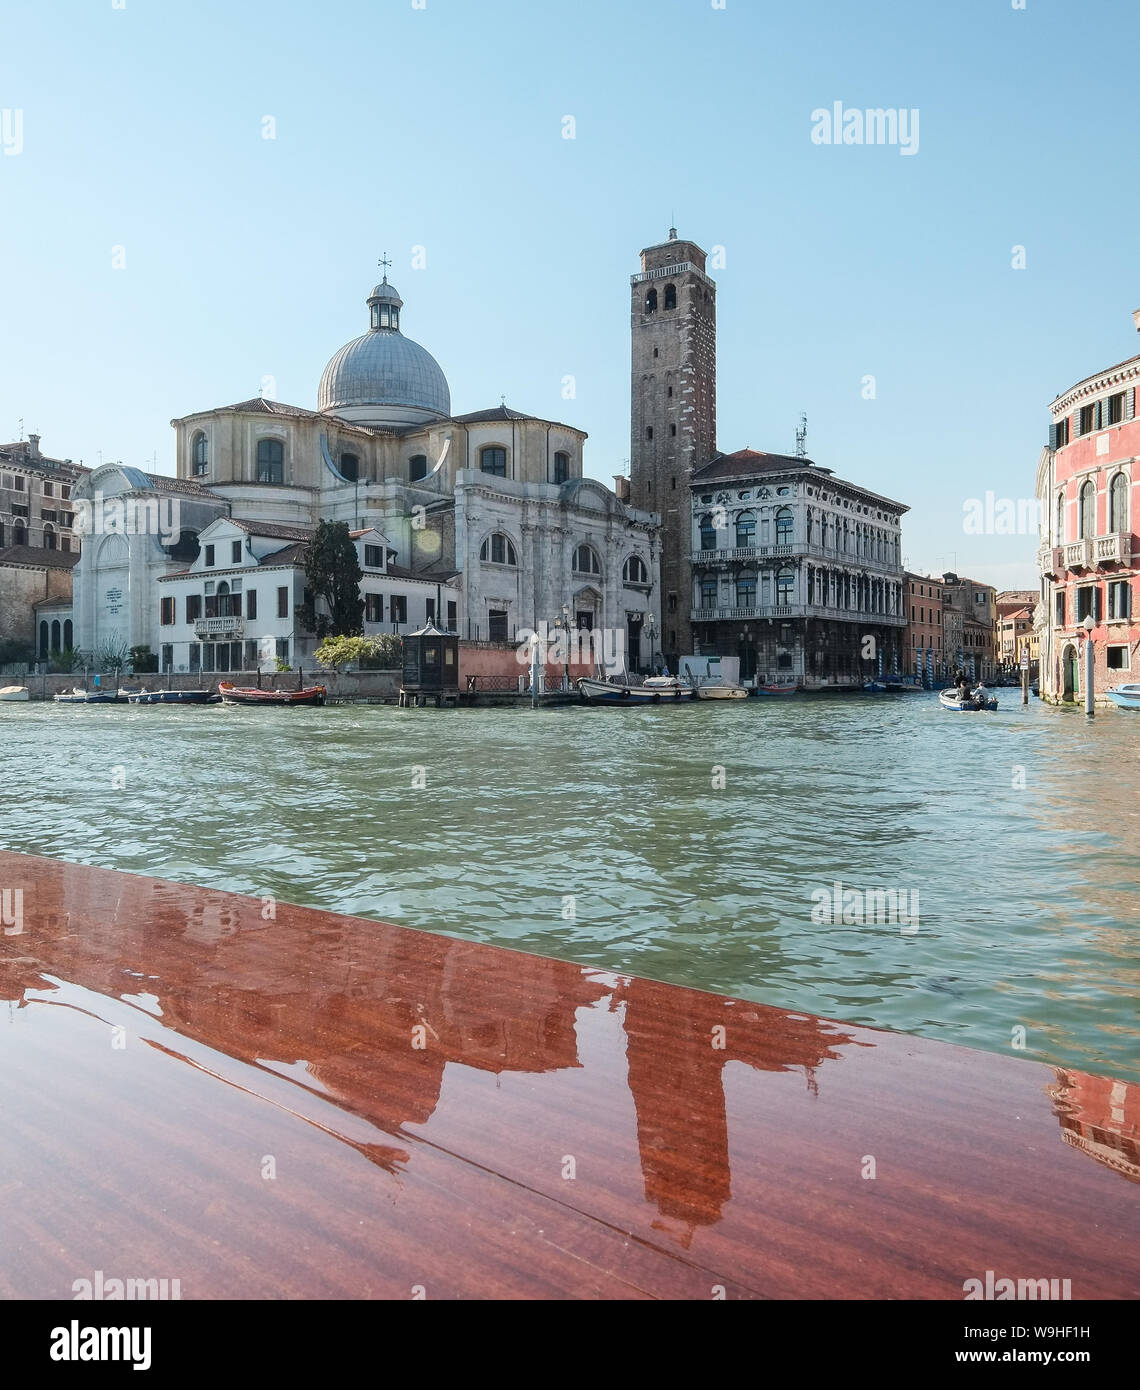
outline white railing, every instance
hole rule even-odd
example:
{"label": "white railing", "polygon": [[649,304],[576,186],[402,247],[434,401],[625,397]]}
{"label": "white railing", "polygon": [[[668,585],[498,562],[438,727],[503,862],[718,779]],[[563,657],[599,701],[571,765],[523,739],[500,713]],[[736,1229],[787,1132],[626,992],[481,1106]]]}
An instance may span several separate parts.
{"label": "white railing", "polygon": [[1095,558],[1097,563],[1115,563],[1128,564],[1131,560],[1131,533],[1115,533],[1095,539]]}
{"label": "white railing", "polygon": [[195,620],[194,628],[197,636],[223,635],[228,636],[241,636],[243,631],[243,618],[235,616],[202,618]]}
{"label": "white railing", "polygon": [[1092,541],[1088,539],[1082,539],[1077,541],[1066,543],[1063,548],[1064,552],[1064,562],[1066,569],[1072,570],[1090,567],[1092,555]]}

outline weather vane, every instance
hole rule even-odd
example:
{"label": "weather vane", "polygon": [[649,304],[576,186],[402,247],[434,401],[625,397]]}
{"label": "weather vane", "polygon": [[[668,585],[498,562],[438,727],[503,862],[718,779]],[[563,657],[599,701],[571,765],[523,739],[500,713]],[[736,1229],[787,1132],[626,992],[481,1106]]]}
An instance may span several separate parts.
{"label": "weather vane", "polygon": [[387,269],[391,267],[392,261],[387,257],[387,253],[385,252],[378,262],[379,266],[383,267],[384,271],[384,279],[386,282],[387,276]]}

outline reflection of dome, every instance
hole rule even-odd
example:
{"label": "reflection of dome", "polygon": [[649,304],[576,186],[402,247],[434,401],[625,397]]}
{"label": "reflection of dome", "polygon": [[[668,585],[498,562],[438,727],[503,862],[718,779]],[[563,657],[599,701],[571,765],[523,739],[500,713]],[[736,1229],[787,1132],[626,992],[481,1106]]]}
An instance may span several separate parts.
{"label": "reflection of dome", "polygon": [[322,376],[318,396],[318,410],[360,423],[380,425],[417,424],[451,415],[450,395],[447,381],[437,362],[422,346],[403,336],[399,329],[399,315],[403,303],[397,291],[386,280],[369,295],[371,322],[370,331],[346,345],[330,360]]}

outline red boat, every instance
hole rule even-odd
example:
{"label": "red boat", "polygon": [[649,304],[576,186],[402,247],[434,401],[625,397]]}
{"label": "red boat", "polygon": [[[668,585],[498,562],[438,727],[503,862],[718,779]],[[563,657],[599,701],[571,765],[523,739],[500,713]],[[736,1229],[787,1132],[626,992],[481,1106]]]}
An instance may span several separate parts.
{"label": "red boat", "polygon": [[759,697],[786,696],[796,693],[796,686],[791,684],[766,684],[755,687],[753,694]]}
{"label": "red boat", "polygon": [[288,707],[295,706],[323,706],[326,702],[327,691],[325,687],[319,685],[293,691],[247,687],[239,688],[227,682],[221,682],[217,688],[223,703],[228,705]]}

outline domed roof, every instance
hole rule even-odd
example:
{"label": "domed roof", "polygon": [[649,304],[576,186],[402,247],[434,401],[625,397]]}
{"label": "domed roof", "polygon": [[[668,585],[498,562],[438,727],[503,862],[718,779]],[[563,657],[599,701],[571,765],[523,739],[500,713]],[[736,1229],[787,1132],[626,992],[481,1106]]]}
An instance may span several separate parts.
{"label": "domed roof", "polygon": [[385,281],[370,294],[373,328],[337,351],[324,370],[318,393],[318,411],[344,416],[361,423],[402,425],[451,416],[450,390],[442,369],[428,351],[399,332],[398,307],[403,305],[397,291]]}

